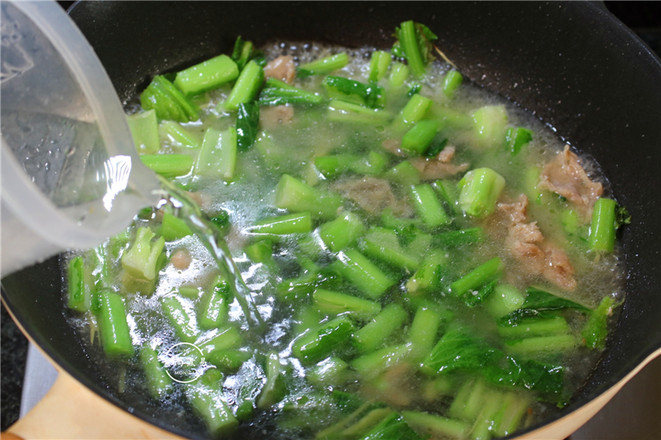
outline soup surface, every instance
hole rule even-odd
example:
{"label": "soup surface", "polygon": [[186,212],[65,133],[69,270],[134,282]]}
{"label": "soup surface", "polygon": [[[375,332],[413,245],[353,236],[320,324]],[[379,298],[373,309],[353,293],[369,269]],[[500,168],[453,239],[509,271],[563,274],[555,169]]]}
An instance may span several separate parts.
{"label": "soup surface", "polygon": [[326,438],[331,439],[487,438],[505,436],[540,420],[569,401],[604,348],[608,320],[621,300],[622,271],[612,242],[624,212],[608,195],[609,187],[594,162],[561,143],[551,130],[502,99],[465,81],[449,63],[434,59],[433,34],[421,24],[403,22],[392,52],[281,42],[258,51],[240,38],[232,55],[222,55],[172,75],[156,76],[128,118],[143,162],[166,179],[163,204],[140,212],[129,229],[92,251],[72,254],[68,261],[68,302],[73,320],[105,354],[126,392],[148,393],[156,406],[175,407],[212,437]]}

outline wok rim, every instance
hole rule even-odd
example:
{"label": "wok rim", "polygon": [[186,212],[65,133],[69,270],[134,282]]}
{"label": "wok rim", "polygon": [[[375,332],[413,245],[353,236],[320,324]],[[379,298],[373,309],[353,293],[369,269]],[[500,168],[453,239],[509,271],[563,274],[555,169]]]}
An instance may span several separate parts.
{"label": "wok rim", "polygon": [[[182,437],[190,437],[190,433],[170,425],[164,426],[160,420],[148,414],[143,413],[142,408],[132,408],[106,390],[91,378],[84,374],[77,372],[75,366],[64,357],[56,350],[52,350],[48,344],[44,344],[40,335],[36,334],[31,327],[27,319],[20,310],[13,306],[11,299],[2,288],[2,300],[10,314],[21,330],[30,340],[35,342],[44,353],[61,368],[90,390],[94,391],[99,396],[130,414],[136,416],[145,421]],[[634,359],[627,360],[626,367],[620,368],[618,372],[612,375],[580,400],[572,402],[560,412],[546,419],[505,438],[514,438],[532,433],[537,430],[571,416],[578,410],[606,393],[618,384],[636,369],[640,370],[649,361],[661,353],[661,341],[653,341]],[[589,2],[581,2],[584,8],[591,12],[597,14],[611,26],[618,30],[625,37],[638,48],[643,50],[647,58],[646,62],[654,66],[657,72],[661,72],[661,59],[631,30],[600,4]],[[618,328],[624,316],[620,316],[616,325]],[[79,2],[70,6],[69,11],[73,10]],[[627,291],[626,298],[631,293]]]}

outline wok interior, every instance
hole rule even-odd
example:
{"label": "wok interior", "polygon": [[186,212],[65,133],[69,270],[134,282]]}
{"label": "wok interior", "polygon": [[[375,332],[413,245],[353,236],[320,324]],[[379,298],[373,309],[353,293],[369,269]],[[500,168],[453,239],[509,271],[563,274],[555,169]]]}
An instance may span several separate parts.
{"label": "wok interior", "polygon": [[[124,103],[137,95],[155,73],[170,72],[221,53],[229,53],[238,34],[259,46],[273,40],[315,41],[352,47],[364,45],[382,47],[390,45],[392,31],[401,21],[412,19],[426,24],[439,36],[438,47],[468,77],[533,112],[572,145],[594,156],[610,180],[616,198],[629,210],[633,222],[622,232],[627,278],[627,298],[599,365],[563,415],[592,399],[622,378],[653,350],[660,346],[661,287],[661,223],[656,217],[661,200],[658,190],[661,147],[660,105],[661,101],[661,63],[620,23],[598,5],[581,2],[557,3],[445,3],[306,3],[86,2],[75,5],[70,13],[97,52]],[[189,437],[204,436],[204,429],[173,411],[160,411],[142,395],[119,394],[112,373],[98,364],[67,322],[61,299],[62,275],[57,257],[3,279],[3,298],[23,326],[48,354],[83,383],[115,403],[155,423]]]}

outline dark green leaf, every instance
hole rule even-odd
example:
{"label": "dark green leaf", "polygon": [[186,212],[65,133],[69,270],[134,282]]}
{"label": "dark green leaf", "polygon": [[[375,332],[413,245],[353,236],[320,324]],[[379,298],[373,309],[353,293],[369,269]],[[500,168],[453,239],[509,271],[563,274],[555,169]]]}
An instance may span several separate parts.
{"label": "dark green leaf", "polygon": [[256,102],[251,102],[249,103],[243,103],[239,104],[236,123],[237,139],[237,146],[240,151],[245,151],[252,147],[256,139],[259,128],[259,104]]}
{"label": "dark green leaf", "polygon": [[587,307],[567,299],[556,296],[550,293],[534,287],[530,287],[526,290],[527,296],[524,304],[521,308],[526,309],[534,309],[538,311],[566,309],[574,309],[585,312],[590,311]]}
{"label": "dark green leaf", "polygon": [[502,357],[502,352],[492,347],[483,340],[466,329],[455,327],[447,331],[441,338],[425,361],[424,364],[436,372],[450,372],[458,369],[465,370],[477,370],[493,362]]}
{"label": "dark green leaf", "polygon": [[437,156],[445,147],[449,139],[445,138],[439,141],[433,142],[432,142],[423,155],[429,158],[433,158]]}

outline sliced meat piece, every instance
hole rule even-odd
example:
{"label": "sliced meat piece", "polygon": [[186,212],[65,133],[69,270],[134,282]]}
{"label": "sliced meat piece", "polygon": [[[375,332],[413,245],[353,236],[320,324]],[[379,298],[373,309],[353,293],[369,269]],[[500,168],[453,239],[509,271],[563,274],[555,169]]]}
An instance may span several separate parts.
{"label": "sliced meat piece", "polygon": [[576,287],[577,283],[573,277],[574,270],[568,257],[565,252],[549,243],[544,243],[543,248],[545,255],[545,265],[542,276],[555,285],[567,291],[573,291]]}
{"label": "sliced meat piece", "polygon": [[417,157],[411,158],[410,161],[414,167],[416,167],[420,173],[423,180],[433,180],[451,177],[464,172],[469,168],[468,162],[456,165],[449,162],[454,158],[455,150],[455,146],[446,146],[438,155],[433,158]]}
{"label": "sliced meat piece", "polygon": [[496,206],[499,210],[508,215],[512,223],[520,223],[525,222],[527,216],[527,212],[528,200],[526,196],[522,194],[519,198],[517,202],[509,203],[500,203]]}
{"label": "sliced meat piece", "polygon": [[448,145],[443,148],[443,150],[437,155],[436,159],[441,162],[444,163],[448,163],[453,159],[456,152],[456,148],[452,145]]}
{"label": "sliced meat piece", "polygon": [[526,196],[522,195],[516,203],[498,203],[498,209],[509,217],[510,222],[507,228],[507,236],[505,240],[505,247],[510,255],[519,263],[517,271],[532,276],[540,275],[553,284],[569,292],[576,288],[576,282],[573,277],[574,271],[570,261],[565,253],[547,240],[543,235],[536,222],[526,222],[527,218],[526,210],[528,202]]}
{"label": "sliced meat piece", "polygon": [[276,78],[289,84],[293,84],[296,74],[296,70],[293,57],[286,55],[282,55],[268,62],[264,69],[264,74],[266,78]]}
{"label": "sliced meat piece", "polygon": [[379,215],[385,208],[390,208],[395,215],[400,216],[409,216],[411,213],[411,209],[406,200],[398,200],[394,194],[390,185],[387,180],[370,177],[356,179],[349,179],[340,181],[333,185],[333,189],[354,202],[367,212],[374,215]]}
{"label": "sliced meat piece", "polygon": [[294,115],[294,108],[286,105],[277,105],[279,106],[265,107],[260,107],[260,126],[265,129],[271,129],[284,124],[288,124],[292,122]]}
{"label": "sliced meat piece", "polygon": [[382,142],[382,147],[387,151],[397,156],[404,157],[406,156],[406,153],[402,151],[400,147],[401,145],[401,141],[396,139],[387,139]]}
{"label": "sliced meat piece", "polygon": [[564,197],[576,206],[583,216],[587,218],[591,215],[592,209],[596,200],[603,194],[603,187],[601,183],[592,181],[587,175],[584,169],[580,164],[578,156],[570,151],[568,144],[561,153],[560,153],[545,166],[540,177],[539,189],[547,189]]}

